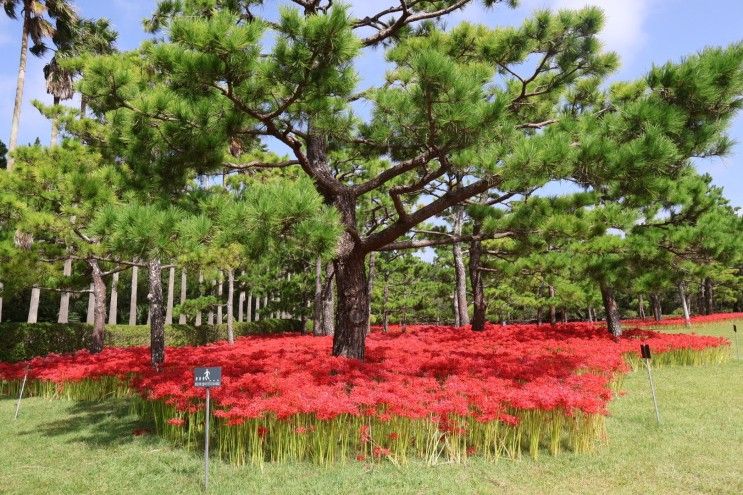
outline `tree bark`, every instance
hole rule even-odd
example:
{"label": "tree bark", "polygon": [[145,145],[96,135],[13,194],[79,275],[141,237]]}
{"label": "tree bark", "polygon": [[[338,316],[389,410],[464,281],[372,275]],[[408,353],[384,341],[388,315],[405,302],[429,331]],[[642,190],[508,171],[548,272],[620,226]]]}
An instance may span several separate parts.
{"label": "tree bark", "polygon": [[704,288],[704,312],[707,316],[714,313],[713,283],[711,277],[705,277],[703,286]]}
{"label": "tree bark", "polygon": [[234,270],[228,268],[227,272],[228,278],[228,285],[227,304],[226,308],[227,314],[227,331],[228,341],[230,344],[234,344],[234,313],[233,309],[234,301]]}
{"label": "tree bark", "polygon": [[[184,267],[181,272],[180,302],[181,306],[185,303],[187,299],[187,273]],[[186,314],[180,314],[178,319],[178,323],[182,325],[187,323],[187,319]]]}
{"label": "tree bark", "polygon": [[28,323],[37,323],[38,319],[38,312],[40,300],[41,290],[37,287],[33,287],[31,290],[31,295],[27,320]]}
{"label": "tree bark", "polygon": [[91,269],[93,282],[92,286],[93,290],[94,312],[93,330],[91,348],[91,353],[99,353],[104,349],[105,336],[106,306],[106,285],[100,268],[97,260],[88,258],[87,262]]}
{"label": "tree bark", "polygon": [[638,298],[639,308],[639,314],[640,318],[644,320],[646,316],[645,314],[644,303],[643,295],[639,294]]}
{"label": "tree bark", "polygon": [[334,284],[336,272],[334,264],[331,262],[326,265],[326,276],[323,288],[323,305],[322,328],[322,335],[334,336],[336,327],[335,324],[335,297]]}
{"label": "tree bark", "polygon": [[130,300],[129,317],[128,323],[131,327],[137,324],[137,307],[138,277],[138,273],[139,267],[133,265],[132,269],[131,280]]}
{"label": "tree bark", "polygon": [[[471,321],[471,327],[473,331],[484,331],[486,320],[487,304],[484,293],[484,288],[483,273],[480,269],[480,262],[482,251],[482,243],[478,240],[472,240],[470,244],[469,269],[470,267],[470,282],[472,287],[473,303],[473,317]],[[473,226],[473,234],[477,236],[481,230],[481,222],[475,222]],[[460,310],[460,319],[462,314],[466,313],[466,308],[463,313],[460,300],[459,312]]]}
{"label": "tree bark", "polygon": [[[70,292],[65,291],[61,294],[60,298],[60,302],[58,316],[58,323],[69,323],[69,312]],[[65,260],[63,267],[63,277],[70,277],[72,274],[72,260],[73,259],[69,258]]]}
{"label": "tree bark", "polygon": [[461,326],[461,322],[459,308],[459,301],[457,295],[457,291],[455,288],[455,290],[452,294],[453,305],[454,311],[454,325],[455,327],[459,327]]}
{"label": "tree bark", "polygon": [[608,283],[602,281],[600,284],[600,288],[606,316],[607,330],[617,338],[622,336],[622,330],[620,317],[613,289],[611,287]]}
{"label": "tree bark", "polygon": [[369,299],[368,286],[365,270],[365,253],[353,250],[345,256],[339,257],[335,262],[336,285],[338,294],[337,303],[336,320],[333,344],[333,355],[363,360],[365,356],[366,327],[368,318]]}
{"label": "tree bark", "polygon": [[383,294],[383,332],[386,333],[388,332],[389,322],[389,315],[387,307],[389,295],[389,285],[388,281],[385,281],[384,289]]}
{"label": "tree bark", "polygon": [[548,292],[549,298],[551,302],[549,308],[550,325],[556,325],[557,320],[556,313],[556,307],[554,303],[555,293],[554,286],[548,284]]}
{"label": "tree bark", "polygon": [[112,276],[111,283],[111,287],[110,302],[108,314],[108,325],[117,325],[118,298],[118,290],[119,272],[115,272]]}
{"label": "tree bark", "polygon": [[313,334],[317,336],[322,335],[323,323],[323,266],[322,259],[319,255],[316,259],[315,274],[314,314],[313,323]]}
{"label": "tree bark", "polygon": [[[207,315],[207,324],[210,325],[214,325],[214,311],[212,307],[210,305]],[[216,285],[216,280],[212,280],[211,285],[211,293],[213,296],[215,291]]]}
{"label": "tree bark", "polygon": [[[464,260],[461,244],[456,242],[452,247],[455,272],[455,288],[456,306],[458,314],[458,326],[470,325],[470,321],[468,313],[467,290],[466,284],[467,284]],[[461,237],[464,219],[464,208],[460,206],[455,209],[453,230],[456,235]]]}
{"label": "tree bark", "polygon": [[175,267],[170,266],[169,271],[167,291],[167,301],[165,317],[165,325],[171,325],[173,321],[174,294],[175,272]]}
{"label": "tree bark", "polygon": [[249,291],[248,294],[247,298],[246,311],[246,321],[249,322],[253,321],[252,316],[253,318],[253,296],[252,291]]}
{"label": "tree bark", "polygon": [[[30,9],[24,4],[24,17],[22,29],[21,51],[18,71],[13,113],[11,127],[11,132],[8,147],[9,155],[16,149],[18,136],[23,94],[25,83],[27,61],[29,34],[31,15]],[[7,160],[7,170],[10,171],[14,168],[14,159],[10,155]]]}
{"label": "tree bark", "polygon": [[[203,296],[203,275],[201,271],[199,269],[198,278],[198,284],[199,296]],[[201,326],[202,324],[202,313],[199,309],[195,317],[195,326]]]}
{"label": "tree bark", "polygon": [[238,314],[237,318],[238,322],[242,323],[244,320],[245,313],[244,312],[244,308],[246,299],[246,295],[245,291],[240,291],[238,297]]}
{"label": "tree bark", "polygon": [[149,283],[149,291],[147,297],[149,303],[150,315],[150,331],[151,341],[150,345],[151,357],[151,363],[154,369],[159,371],[165,359],[165,319],[163,303],[163,295],[161,275],[162,267],[159,259],[153,259],[148,261]]}
{"label": "tree bark", "polygon": [[89,294],[87,311],[86,322],[89,325],[93,325],[95,317],[94,313],[95,307],[95,294],[94,285],[92,282],[90,285],[90,290]]}
{"label": "tree bark", "polygon": [[372,252],[369,256],[368,288],[367,289],[369,303],[368,304],[368,309],[367,326],[366,331],[368,335],[371,330],[371,309],[373,285],[374,274],[375,264],[375,257],[376,253]]}
{"label": "tree bark", "polygon": [[260,313],[261,297],[260,295],[256,295],[255,300],[255,304],[254,321],[259,321],[260,319]]}
{"label": "tree bark", "polygon": [[656,293],[651,293],[650,296],[652,304],[653,316],[655,321],[661,321],[662,317],[662,310],[660,298]]}
{"label": "tree bark", "polygon": [[593,313],[593,309],[590,305],[587,309],[587,314],[589,323],[593,323],[594,321]]}
{"label": "tree bark", "polygon": [[219,272],[219,277],[217,289],[217,297],[218,301],[217,310],[217,324],[221,324],[224,322],[223,315],[223,294],[224,276],[222,271]]}
{"label": "tree bark", "polygon": [[678,288],[683,314],[684,322],[686,327],[691,327],[690,314],[688,302],[686,295],[684,284],[683,282],[678,282]]}

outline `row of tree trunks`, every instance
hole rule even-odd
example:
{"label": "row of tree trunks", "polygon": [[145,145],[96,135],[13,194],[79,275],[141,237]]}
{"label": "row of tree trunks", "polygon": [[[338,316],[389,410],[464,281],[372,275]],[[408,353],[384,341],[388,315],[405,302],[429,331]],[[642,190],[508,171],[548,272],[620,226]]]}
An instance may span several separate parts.
{"label": "row of tree trunks", "polygon": [[607,282],[601,280],[600,287],[606,318],[607,328],[609,332],[617,338],[622,336],[622,330],[619,312],[613,289]]}

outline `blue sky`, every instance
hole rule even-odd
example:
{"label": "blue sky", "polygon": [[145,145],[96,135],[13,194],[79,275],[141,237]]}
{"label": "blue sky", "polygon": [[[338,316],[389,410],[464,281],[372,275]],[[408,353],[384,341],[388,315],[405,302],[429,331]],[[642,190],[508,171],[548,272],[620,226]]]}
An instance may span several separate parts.
{"label": "blue sky", "polygon": [[[521,6],[514,10],[503,7],[484,9],[478,2],[450,17],[447,23],[451,25],[463,20],[496,26],[518,24],[537,8],[575,8],[594,4],[604,9],[607,21],[601,37],[607,49],[620,53],[622,67],[612,78],[619,80],[642,77],[652,65],[672,61],[711,45],[726,45],[743,39],[743,0],[712,0],[702,1],[676,0],[521,0]],[[120,34],[118,45],[121,50],[136,47],[146,36],[141,27],[141,19],[150,15],[157,0],[79,0],[73,3],[84,17],[108,17]],[[20,46],[20,22],[11,20],[0,12],[0,140],[8,142]],[[724,187],[726,195],[734,205],[743,207],[743,114],[736,118],[731,131],[732,137],[738,142],[731,155],[721,159],[706,160],[697,164],[700,170],[711,174],[716,184]],[[49,141],[50,125],[29,102],[33,99],[52,100],[45,92],[42,70],[45,61],[30,56],[21,119],[19,144],[26,144],[39,137],[43,143]],[[362,58],[358,64],[363,86],[374,84],[381,79],[382,51],[378,50]],[[391,4],[396,0],[355,0],[350,2],[355,12],[361,16]],[[266,5],[277,3],[267,0]]]}

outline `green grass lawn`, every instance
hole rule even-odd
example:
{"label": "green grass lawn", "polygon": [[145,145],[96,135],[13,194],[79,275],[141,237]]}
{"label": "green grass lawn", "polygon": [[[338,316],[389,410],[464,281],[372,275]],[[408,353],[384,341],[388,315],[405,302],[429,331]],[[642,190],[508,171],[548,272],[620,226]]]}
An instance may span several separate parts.
{"label": "green grass lawn", "polygon": [[[594,454],[563,454],[554,458],[545,453],[536,461],[526,458],[517,461],[502,459],[492,464],[473,458],[466,465],[444,464],[429,466],[417,462],[398,468],[389,463],[375,464],[351,462],[326,469],[307,464],[265,465],[263,470],[249,466],[238,468],[213,459],[210,492],[217,494],[246,493],[315,494],[326,493],[445,494],[476,493],[598,493],[677,494],[682,493],[743,494],[743,360],[718,366],[693,367],[670,367],[654,370],[662,424],[655,422],[645,370],[629,374],[623,386],[627,394],[614,400],[607,423],[608,439]],[[133,430],[146,426],[130,413],[126,399],[91,403],[32,398],[23,401],[19,418],[13,421],[14,400],[0,399],[0,493],[25,494],[61,493],[142,494],[198,493],[203,473],[203,459],[198,453],[185,451],[151,435],[133,436]],[[695,327],[697,333],[732,337],[732,321]],[[743,331],[743,320],[738,320],[739,331]]]}

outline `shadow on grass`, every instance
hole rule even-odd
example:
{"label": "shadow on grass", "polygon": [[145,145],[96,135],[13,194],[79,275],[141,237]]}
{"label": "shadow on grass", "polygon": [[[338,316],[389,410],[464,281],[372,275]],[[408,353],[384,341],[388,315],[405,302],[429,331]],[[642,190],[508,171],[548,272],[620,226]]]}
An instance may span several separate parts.
{"label": "shadow on grass", "polygon": [[149,443],[156,444],[158,440],[153,432],[153,427],[130,413],[130,404],[124,399],[111,399],[98,402],[76,401],[70,402],[65,409],[65,419],[46,422],[42,419],[39,424],[32,430],[21,431],[18,435],[39,435],[51,437],[63,437],[70,443],[82,442],[90,446],[100,448],[115,447],[131,443],[137,437]]}

